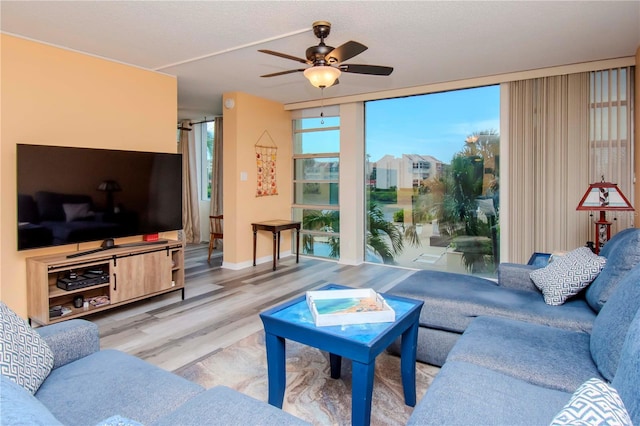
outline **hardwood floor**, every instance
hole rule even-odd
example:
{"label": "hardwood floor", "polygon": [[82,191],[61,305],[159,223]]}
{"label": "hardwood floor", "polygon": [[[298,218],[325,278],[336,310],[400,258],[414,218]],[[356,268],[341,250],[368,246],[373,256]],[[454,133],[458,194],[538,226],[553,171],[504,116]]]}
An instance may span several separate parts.
{"label": "hardwood floor", "polygon": [[383,292],[414,272],[413,270],[369,264],[355,266],[341,265],[335,262],[302,257],[297,265],[294,256],[281,259],[277,271],[272,271],[271,262],[237,271],[221,268],[222,253],[213,253],[211,264],[207,263],[207,244],[188,245],[185,251],[185,301],[181,300],[180,292],[170,293],[92,316],[87,318],[99,325],[102,349],[113,348],[135,355],[165,369],[172,371],[188,366],[262,329],[262,324],[258,315],[263,310],[328,283],[334,283],[358,287],[368,287]]}

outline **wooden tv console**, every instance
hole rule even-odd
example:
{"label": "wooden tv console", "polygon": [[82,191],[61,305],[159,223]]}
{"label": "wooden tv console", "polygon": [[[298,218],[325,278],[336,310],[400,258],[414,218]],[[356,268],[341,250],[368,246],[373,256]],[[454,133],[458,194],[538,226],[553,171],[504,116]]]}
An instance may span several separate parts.
{"label": "wooden tv console", "polygon": [[[181,290],[184,300],[184,248],[182,242],[169,240],[157,243],[136,245],[126,245],[78,256],[78,253],[66,253],[27,258],[28,317],[34,324],[45,325],[83,316],[172,291]],[[50,308],[60,306],[71,311],[61,316],[50,316]],[[66,290],[58,287],[59,279],[67,283],[71,282],[71,288],[80,285],[88,285],[85,287]],[[74,299],[81,295],[90,306],[74,307]],[[84,279],[92,277],[99,283],[90,283]]]}

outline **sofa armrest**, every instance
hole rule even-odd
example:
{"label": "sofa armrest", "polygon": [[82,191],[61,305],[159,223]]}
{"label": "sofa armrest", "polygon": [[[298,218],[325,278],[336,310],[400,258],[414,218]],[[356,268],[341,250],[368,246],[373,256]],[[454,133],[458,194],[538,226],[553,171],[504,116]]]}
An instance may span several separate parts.
{"label": "sofa armrest", "polygon": [[540,292],[530,278],[529,274],[532,271],[540,268],[538,266],[510,263],[501,263],[498,268],[498,285],[503,287],[531,291],[539,293]]}
{"label": "sofa armrest", "polygon": [[51,349],[54,355],[54,369],[89,355],[100,350],[98,326],[88,321],[80,319],[74,319],[35,329],[47,343]]}

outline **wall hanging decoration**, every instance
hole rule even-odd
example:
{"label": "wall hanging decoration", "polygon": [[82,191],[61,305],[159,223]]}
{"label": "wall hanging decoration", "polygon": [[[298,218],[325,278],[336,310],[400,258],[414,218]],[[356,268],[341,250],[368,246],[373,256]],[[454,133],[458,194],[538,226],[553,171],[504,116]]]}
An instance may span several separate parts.
{"label": "wall hanging decoration", "polygon": [[276,179],[276,169],[277,147],[271,136],[266,129],[260,137],[255,145],[256,154],[257,178],[256,197],[278,195]]}

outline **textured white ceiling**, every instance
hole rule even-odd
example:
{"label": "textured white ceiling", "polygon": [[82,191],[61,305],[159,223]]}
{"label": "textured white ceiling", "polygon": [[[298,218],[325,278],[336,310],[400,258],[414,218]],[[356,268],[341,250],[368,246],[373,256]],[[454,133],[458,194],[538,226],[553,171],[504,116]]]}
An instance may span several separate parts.
{"label": "textured white ceiling", "polygon": [[300,72],[267,79],[258,77],[263,74],[305,67],[300,63],[259,53],[257,49],[270,49],[303,58],[305,49],[319,42],[310,29],[315,20],[331,21],[332,31],[325,43],[336,47],[351,39],[367,45],[369,49],[346,63],[394,66],[395,70],[390,77],[343,74],[338,85],[325,90],[325,97],[344,96],[453,80],[634,55],[640,44],[640,1],[267,1],[3,1],[0,5],[2,31],[177,76],[179,117],[195,119],[222,114],[221,95],[228,91],[241,91],[285,103],[318,99],[319,90],[311,86]]}

